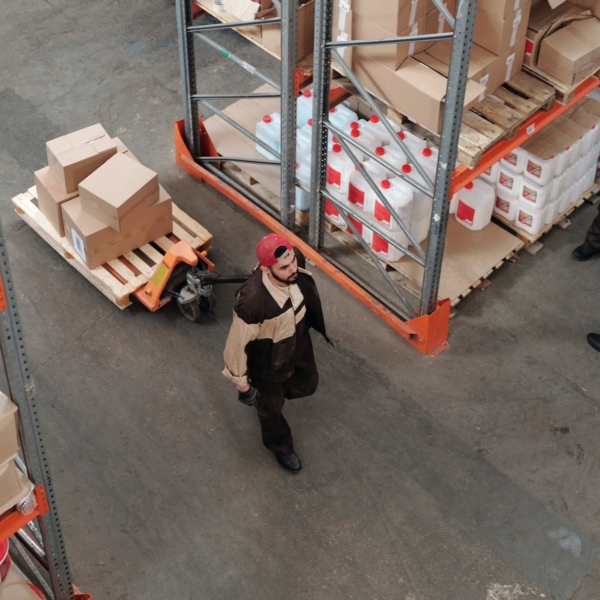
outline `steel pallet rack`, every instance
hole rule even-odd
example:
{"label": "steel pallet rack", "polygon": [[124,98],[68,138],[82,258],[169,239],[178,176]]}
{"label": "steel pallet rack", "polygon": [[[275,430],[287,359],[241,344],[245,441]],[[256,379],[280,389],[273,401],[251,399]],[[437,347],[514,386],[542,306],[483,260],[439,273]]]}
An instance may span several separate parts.
{"label": "steel pallet rack", "polygon": [[35,508],[27,514],[22,514],[13,509],[0,517],[0,542],[14,535],[17,540],[16,547],[34,573],[39,573],[30,556],[49,573],[50,587],[42,576],[39,581],[48,596],[58,600],[91,600],[91,595],[79,593],[72,583],[63,536],[57,510],[57,504],[35,398],[35,389],[25,347],[13,280],[11,274],[4,235],[0,224],[0,347],[10,398],[18,406],[20,440],[25,462],[17,458],[17,463],[35,486],[34,492],[36,503]]}

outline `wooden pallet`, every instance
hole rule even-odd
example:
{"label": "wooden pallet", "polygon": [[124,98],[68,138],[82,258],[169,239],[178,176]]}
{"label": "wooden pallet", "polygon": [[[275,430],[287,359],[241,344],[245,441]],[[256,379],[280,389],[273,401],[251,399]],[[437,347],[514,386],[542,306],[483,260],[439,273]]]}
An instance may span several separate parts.
{"label": "wooden pallet", "polygon": [[557,226],[565,230],[571,223],[568,217],[573,213],[575,209],[580,207],[587,201],[592,201],[593,197],[600,191],[600,183],[594,183],[594,185],[589,189],[565,211],[557,215],[556,219],[547,225],[536,235],[532,235],[516,226],[515,223],[494,212],[493,219],[501,223],[512,230],[524,243],[524,248],[534,255],[544,246],[539,240],[553,228]]}
{"label": "wooden pallet", "polygon": [[[538,110],[549,110],[553,105],[555,97],[554,88],[521,71],[517,75],[497,89],[489,96],[466,112],[463,116],[459,145],[459,162],[470,168],[478,166],[485,152],[501,139],[511,139],[519,130],[522,124]],[[403,125],[409,130],[439,147],[440,136],[412,122],[408,122]]]}
{"label": "wooden pallet", "polygon": [[174,244],[182,240],[189,243],[198,250],[209,250],[211,246],[212,236],[205,228],[173,203],[173,216],[174,220],[173,233],[168,236],[163,236],[152,242],[94,269],[89,269],[65,237],[61,237],[37,206],[37,192],[35,186],[11,199],[18,215],[70,264],[117,306],[122,309],[131,305],[131,294],[148,282],[164,255]]}
{"label": "wooden pallet", "polygon": [[[470,231],[451,218],[448,224],[446,248],[439,295],[440,299],[448,297],[454,307],[475,290],[485,291],[491,284],[490,276],[508,262],[513,263],[518,259],[517,252],[523,248],[523,242],[494,224],[490,224],[485,230],[478,232]],[[381,260],[391,278],[415,297],[420,297],[423,269],[408,257],[398,261],[389,263]],[[373,261],[354,237],[326,220],[326,231],[338,241],[343,243],[353,252],[373,265]]]}
{"label": "wooden pallet", "polygon": [[[562,104],[567,104],[573,100],[576,91],[581,82],[577,85],[573,86],[568,86],[535,67],[523,65],[523,70],[533,76],[538,80],[554,88],[556,92],[556,100]],[[591,75],[598,77],[600,74],[600,69],[595,72]]]}

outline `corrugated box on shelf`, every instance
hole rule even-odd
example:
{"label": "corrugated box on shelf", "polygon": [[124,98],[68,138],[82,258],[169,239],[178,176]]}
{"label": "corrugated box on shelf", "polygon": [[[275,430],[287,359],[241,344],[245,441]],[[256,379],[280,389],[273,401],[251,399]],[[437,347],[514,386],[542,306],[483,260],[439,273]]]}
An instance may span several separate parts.
{"label": "corrugated box on shelf", "polygon": [[[427,16],[427,33],[448,33],[452,31],[452,29],[442,13],[436,8],[430,11]],[[450,14],[454,16],[456,11],[456,0],[447,0],[441,3],[446,7]]]}
{"label": "corrugated box on shelf", "polygon": [[497,16],[482,9],[477,9],[473,42],[495,54],[500,55],[512,47],[522,38],[526,35],[528,22],[531,6],[531,0],[528,0],[519,8],[504,19]]}
{"label": "corrugated box on shelf", "polygon": [[100,123],[83,129],[47,142],[46,146],[48,159],[48,164],[53,175],[67,193],[76,192],[78,184],[117,152],[115,145]]}
{"label": "corrugated box on shelf", "polygon": [[158,175],[146,167],[122,154],[118,153],[83,181],[79,187],[82,205],[88,213],[112,228],[118,232],[122,231],[123,220],[134,211],[139,211],[151,206],[157,202],[159,197]]}
{"label": "corrugated box on shelf", "polygon": [[14,507],[23,500],[33,489],[33,485],[21,472],[17,467],[13,460],[9,460],[4,466],[0,468],[0,514]]}
{"label": "corrugated box on shelf", "polygon": [[[396,73],[394,84],[394,107],[401,112],[433,132],[440,133],[441,128],[448,82],[446,77],[437,71],[419,62],[413,58],[409,58]],[[465,110],[477,103],[481,94],[485,92],[485,87],[468,80],[466,91],[464,105]]]}
{"label": "corrugated box on shelf", "polygon": [[[311,1],[300,5],[298,11],[298,60],[302,59],[314,51],[314,33],[315,1]],[[262,45],[279,56],[281,55],[281,26],[278,24],[263,25],[262,30]],[[265,17],[279,16],[279,12],[276,8],[273,12],[269,12]]]}
{"label": "corrugated box on shelf", "polygon": [[524,64],[533,67],[537,66],[539,51],[543,39],[561,27],[575,20],[589,17],[591,13],[583,11],[581,7],[574,6],[571,2],[566,2],[554,9],[548,5],[546,1],[540,1],[532,6],[528,26],[526,38],[527,38],[524,59]]}
{"label": "corrugated box on shelf", "polygon": [[578,5],[583,8],[590,9],[595,17],[600,19],[600,0],[576,0],[571,3]]}
{"label": "corrugated box on shelf", "polygon": [[[354,16],[352,11],[338,11],[338,18],[334,22],[332,29],[332,41],[345,41],[352,40],[353,22]],[[346,64],[351,67],[352,66],[354,49],[351,47],[338,47],[337,51]],[[332,59],[335,65],[335,58]],[[340,68],[339,70],[343,72]]]}
{"label": "corrugated box on shelf", "polygon": [[545,37],[541,44],[538,60],[538,68],[552,77],[568,86],[573,86],[583,81],[600,68],[600,21],[594,17],[571,22],[566,26]]}
{"label": "corrugated box on shelf", "polygon": [[66,237],[88,268],[93,269],[107,262],[171,232],[173,228],[172,209],[172,201],[165,189],[160,186],[160,200],[148,209],[136,212],[132,217],[124,220],[122,234],[116,231],[84,210],[80,198],[76,198],[62,205]]}
{"label": "corrugated box on shelf", "polygon": [[513,13],[524,5],[529,0],[478,0],[477,10],[484,10],[493,15],[502,19],[506,19]]}
{"label": "corrugated box on shelf", "polygon": [[341,3],[347,5],[352,11],[385,29],[389,34],[384,37],[392,37],[399,36],[404,31],[430,12],[434,6],[431,0],[334,0],[334,5]]}
{"label": "corrugated box on shelf", "polygon": [[79,191],[67,193],[54,177],[48,166],[33,173],[37,192],[38,204],[40,210],[60,236],[63,237],[64,233],[61,208],[61,204],[77,196]]}
{"label": "corrugated box on shelf", "polygon": [[7,462],[11,460],[18,454],[19,446],[17,416],[17,406],[4,394],[0,392],[0,471]]}
{"label": "corrugated box on shelf", "polygon": [[375,96],[389,105],[394,106],[395,76],[396,72],[383,65],[364,52],[363,48],[355,47],[352,51],[352,68],[354,73],[362,85]]}

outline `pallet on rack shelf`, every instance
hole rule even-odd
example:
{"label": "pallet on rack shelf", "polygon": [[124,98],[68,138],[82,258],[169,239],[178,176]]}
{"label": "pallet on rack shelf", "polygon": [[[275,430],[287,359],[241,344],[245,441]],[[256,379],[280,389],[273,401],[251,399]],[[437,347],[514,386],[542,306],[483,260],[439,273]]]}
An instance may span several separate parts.
{"label": "pallet on rack shelf", "polygon": [[[492,222],[483,231],[471,231],[458,223],[453,217],[449,219],[445,251],[438,299],[450,298],[451,306],[455,306],[475,289],[483,291],[491,285],[490,276],[508,262],[514,263],[517,259],[517,253],[524,245],[522,241]],[[418,298],[423,278],[423,268],[411,259],[406,257],[393,263],[382,261],[391,278]],[[326,231],[337,240],[344,243],[350,251],[360,256],[371,264],[372,260],[353,236],[331,223],[327,222]]]}
{"label": "pallet on rack shelf", "polygon": [[[501,139],[512,139],[525,121],[539,110],[550,110],[554,104],[555,90],[550,86],[521,71],[514,77],[497,89],[488,97],[464,113],[459,142],[458,161],[471,169],[478,166],[485,152]],[[407,122],[404,127],[439,147],[440,136],[412,122]]]}
{"label": "pallet on rack shelf", "polygon": [[[575,93],[581,82],[573,86],[568,86],[540,70],[536,67],[530,66],[523,66],[523,70],[533,76],[538,80],[554,88],[556,92],[556,100],[562,104],[568,104],[573,100]],[[598,77],[600,74],[600,68],[590,76]]]}
{"label": "pallet on rack shelf", "polygon": [[57,252],[121,310],[131,305],[131,294],[148,282],[167,251],[176,243],[182,240],[187,242],[199,251],[209,250],[211,246],[212,236],[205,228],[173,203],[173,232],[94,269],[89,269],[65,237],[61,237],[37,206],[37,192],[35,186],[11,199],[18,215]]}
{"label": "pallet on rack shelf", "polygon": [[600,183],[594,183],[594,185],[590,188],[565,211],[558,214],[556,218],[550,223],[546,225],[538,234],[533,235],[516,226],[514,221],[510,221],[497,213],[492,214],[494,219],[512,230],[523,242],[524,248],[534,255],[544,246],[539,240],[552,229],[557,226],[565,230],[570,224],[568,217],[578,208],[595,196],[600,192]]}

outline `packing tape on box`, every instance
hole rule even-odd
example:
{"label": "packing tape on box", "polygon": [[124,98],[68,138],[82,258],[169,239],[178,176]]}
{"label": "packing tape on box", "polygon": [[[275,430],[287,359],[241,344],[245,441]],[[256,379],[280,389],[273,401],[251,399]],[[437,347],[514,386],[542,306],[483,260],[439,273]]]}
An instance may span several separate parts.
{"label": "packing tape on box", "polygon": [[[348,41],[348,34],[344,32],[341,32],[338,36],[336,41]],[[346,47],[341,47],[337,48],[337,50],[342,59],[344,59],[346,50],[349,49]]]}
{"label": "packing tape on box", "polygon": [[514,8],[514,12],[515,11],[519,9],[521,4],[521,0],[515,0]]}
{"label": "packing tape on box", "polygon": [[84,141],[64,149],[56,152],[57,155],[68,151],[72,151],[74,148],[78,148],[84,145],[91,144],[100,140],[104,138],[110,138],[109,134],[104,134],[92,139]]}
{"label": "packing tape on box", "polygon": [[479,83],[486,88],[486,90],[480,94],[479,99],[480,102],[484,100],[486,91],[487,91],[487,87],[489,80],[489,74],[486,74],[481,78]]}
{"label": "packing tape on box", "polygon": [[346,18],[350,11],[350,5],[344,0],[340,0],[339,5],[340,12],[338,22],[338,29],[342,31],[345,30],[346,24]]}
{"label": "packing tape on box", "polygon": [[413,25],[415,23],[416,19],[417,9],[419,1],[420,0],[412,0],[411,10],[409,22],[409,25]]}
{"label": "packing tape on box", "polygon": [[512,34],[510,43],[510,47],[514,46],[517,40],[517,35],[519,26],[522,20],[522,11],[523,10],[519,9],[516,14],[513,24]]}
{"label": "packing tape on box", "polygon": [[[413,56],[415,52],[415,47],[416,43],[412,41],[409,45],[408,56]],[[414,24],[412,27],[411,31],[410,36],[415,36],[419,34],[419,31],[418,24]]]}

